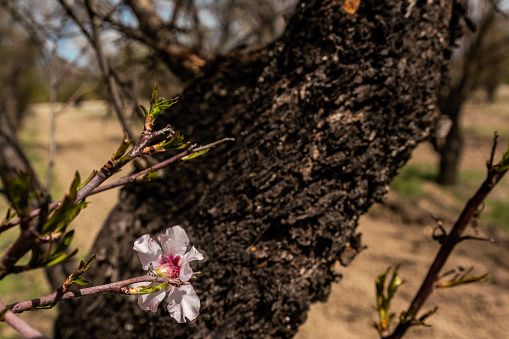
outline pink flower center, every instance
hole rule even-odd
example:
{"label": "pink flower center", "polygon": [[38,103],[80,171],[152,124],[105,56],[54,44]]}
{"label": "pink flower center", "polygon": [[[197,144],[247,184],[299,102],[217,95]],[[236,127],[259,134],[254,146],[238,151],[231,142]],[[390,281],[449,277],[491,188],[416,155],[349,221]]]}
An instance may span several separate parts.
{"label": "pink flower center", "polygon": [[180,271],[181,266],[179,264],[180,260],[180,256],[178,255],[174,257],[170,255],[170,256],[163,254],[159,261],[161,264],[155,271],[158,276],[171,279],[175,279],[179,277]]}

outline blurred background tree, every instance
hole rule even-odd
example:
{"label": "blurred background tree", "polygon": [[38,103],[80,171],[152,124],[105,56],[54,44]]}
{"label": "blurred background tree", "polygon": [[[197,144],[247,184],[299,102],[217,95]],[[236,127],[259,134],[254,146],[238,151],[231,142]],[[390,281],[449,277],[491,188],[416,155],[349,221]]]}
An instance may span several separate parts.
{"label": "blurred background tree", "polygon": [[498,85],[509,75],[509,22],[508,17],[500,7],[504,2],[497,0],[480,0],[472,1],[469,13],[465,15],[467,24],[459,42],[459,46],[454,52],[450,79],[440,91],[439,106],[442,116],[438,121],[438,138],[443,139],[439,144],[435,141],[436,148],[440,155],[440,165],[437,181],[443,185],[454,185],[457,181],[460,161],[463,148],[463,140],[461,128],[461,113],[466,102],[472,95],[475,90],[482,89],[486,91],[488,100],[493,101]]}

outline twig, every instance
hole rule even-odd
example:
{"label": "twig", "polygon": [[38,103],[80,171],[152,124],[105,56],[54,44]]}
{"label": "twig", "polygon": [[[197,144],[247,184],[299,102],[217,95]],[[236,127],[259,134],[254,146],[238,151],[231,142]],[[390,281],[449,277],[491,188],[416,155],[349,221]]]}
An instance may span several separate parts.
{"label": "twig", "polygon": [[[402,337],[408,329],[417,321],[418,323],[417,314],[427,299],[433,291],[441,269],[442,269],[455,246],[465,238],[462,235],[468,226],[471,219],[477,211],[480,204],[482,204],[486,197],[500,180],[508,170],[499,171],[495,170],[491,161],[491,165],[488,170],[487,178],[473,197],[468,202],[450,233],[444,237],[441,247],[433,263],[430,268],[426,277],[408,309],[402,316],[399,324],[391,335],[384,337],[386,339],[398,339]],[[491,159],[495,150],[493,148]]]}
{"label": "twig", "polygon": [[[46,180],[46,188],[49,192],[52,182],[53,171],[57,149],[56,134],[56,118],[57,114],[56,107],[56,95],[57,79],[56,70],[54,69],[54,65],[50,65],[49,70],[49,76],[50,80],[49,89],[50,113],[50,130],[49,132],[50,136],[49,149],[48,170]],[[56,51],[54,50],[52,53],[51,57],[55,58]],[[58,44],[55,44],[55,50],[57,48]]]}
{"label": "twig", "polygon": [[130,295],[135,294],[128,288],[126,286],[131,284],[143,282],[152,282],[156,281],[161,283],[168,282],[173,285],[181,285],[189,282],[182,282],[179,280],[175,280],[164,278],[155,278],[149,274],[142,276],[124,280],[113,283],[74,290],[63,291],[59,289],[52,293],[46,296],[26,301],[15,303],[7,306],[13,313],[19,313],[36,308],[45,306],[49,306],[63,300],[67,300],[79,297],[87,296],[105,292],[113,292],[126,295]]}
{"label": "twig", "polygon": [[[7,310],[3,317],[6,323],[18,332],[23,338],[32,339],[41,339],[48,338],[21,319],[15,315],[11,310]],[[0,299],[0,309],[5,309],[5,306]]]}
{"label": "twig", "polygon": [[[92,36],[89,37],[89,40],[97,54],[97,59],[105,82],[109,85],[108,88],[112,99],[112,103],[116,113],[121,123],[123,128],[128,134],[130,138],[134,138],[134,134],[132,130],[131,125],[124,115],[124,109],[121,100],[116,80],[110,70],[111,68],[104,52],[100,33],[98,27],[98,18],[95,14],[89,1],[88,0],[84,2],[90,21],[92,32]],[[74,17],[72,18],[77,22],[78,18]]]}
{"label": "twig", "polygon": [[496,148],[498,143],[498,133],[499,132],[495,131],[493,141],[492,149],[490,159],[488,163],[487,164],[488,171],[490,170],[493,165],[493,160],[495,153]]}

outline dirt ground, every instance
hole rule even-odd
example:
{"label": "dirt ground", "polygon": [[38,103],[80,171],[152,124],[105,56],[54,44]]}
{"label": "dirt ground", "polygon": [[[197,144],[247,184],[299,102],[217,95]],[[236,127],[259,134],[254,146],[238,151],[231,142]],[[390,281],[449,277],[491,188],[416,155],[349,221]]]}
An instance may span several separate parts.
{"label": "dirt ground", "polygon": [[[371,324],[376,321],[375,304],[375,278],[390,266],[401,265],[399,275],[408,282],[401,287],[391,309],[396,313],[401,312],[413,297],[438,249],[438,244],[430,239],[434,223],[429,219],[406,217],[399,214],[426,215],[430,212],[442,216],[441,207],[451,204],[465,203],[469,197],[465,195],[464,202],[458,202],[446,195],[431,181],[422,186],[428,196],[436,196],[436,201],[422,200],[404,211],[381,206],[374,206],[368,215],[362,217],[358,231],[363,233],[363,243],[369,247],[357,257],[349,267],[345,268],[338,265],[337,270],[343,274],[343,279],[332,287],[332,292],[327,302],[312,305],[306,323],[302,325],[297,335],[297,339],[314,338],[378,338],[377,333]],[[495,244],[472,242],[460,244],[446,265],[448,269],[461,265],[468,267],[474,265],[476,274],[490,273],[490,282],[436,291],[424,307],[424,312],[438,305],[438,312],[427,321],[433,327],[423,327],[410,330],[405,338],[509,338],[509,233],[495,228],[487,228],[480,226],[479,235],[498,239]],[[119,126],[114,118],[105,118],[102,103],[89,103],[62,114],[58,119],[58,155],[56,161],[56,191],[64,192],[71,181],[74,171],[78,170],[82,177],[86,177],[92,169],[100,167],[114,151],[122,136]],[[116,202],[118,190],[113,190],[90,198],[91,205],[81,213],[75,224],[77,245],[82,249],[80,258],[84,258],[107,214]],[[24,139],[38,155],[37,167],[43,173],[47,157],[49,116],[47,107],[40,105],[34,109],[34,113],[26,122],[24,129]],[[488,114],[481,116],[471,113],[466,115],[464,124],[465,128],[475,128],[488,122],[502,128],[501,133],[509,133],[509,88],[505,87],[500,94],[502,99],[486,108]],[[483,169],[490,146],[489,142],[466,138],[467,147],[461,168]],[[422,145],[415,151],[411,163],[437,164],[438,159],[429,145]],[[397,204],[400,198],[392,191],[387,205]],[[454,215],[447,215],[444,220],[453,220]],[[498,114],[501,108],[505,107],[505,114]]]}

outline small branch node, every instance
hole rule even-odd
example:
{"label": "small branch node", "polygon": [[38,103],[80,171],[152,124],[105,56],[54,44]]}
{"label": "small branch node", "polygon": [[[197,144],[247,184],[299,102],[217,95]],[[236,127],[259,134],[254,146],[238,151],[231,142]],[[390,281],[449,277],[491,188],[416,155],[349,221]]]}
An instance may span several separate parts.
{"label": "small branch node", "polygon": [[489,162],[487,163],[488,171],[489,171],[492,169],[493,165],[493,161],[496,149],[498,142],[498,135],[499,137],[498,131],[495,131],[494,133],[493,144],[492,148]]}

